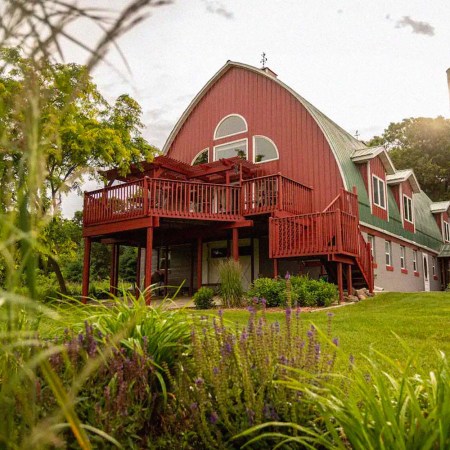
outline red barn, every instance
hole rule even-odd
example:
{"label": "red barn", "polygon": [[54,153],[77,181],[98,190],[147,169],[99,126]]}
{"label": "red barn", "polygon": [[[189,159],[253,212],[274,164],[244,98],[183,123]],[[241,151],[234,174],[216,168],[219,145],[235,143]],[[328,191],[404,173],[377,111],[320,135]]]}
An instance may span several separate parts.
{"label": "red barn", "polygon": [[288,270],[292,273],[307,273],[315,277],[327,275],[340,289],[365,286],[372,290],[375,286],[390,290],[422,290],[439,289],[448,282],[450,247],[449,216],[450,202],[433,203],[421,189],[412,170],[396,171],[384,147],[370,148],[346,132],[285,84],[268,68],[260,69],[229,61],[215,74],[194,99],[179,120],[165,144],[164,155],[134,167],[125,178],[114,169],[104,172],[109,183],[107,188],[85,194],[84,217],[85,255],[83,295],[88,294],[90,247],[93,240],[113,246],[111,290],[118,285],[118,245],[133,245],[139,248],[138,286],[148,286],[155,269],[162,270],[169,285],[184,282],[191,292],[201,286],[218,283],[217,263],[230,256],[241,262],[245,285],[259,276],[276,276]]}

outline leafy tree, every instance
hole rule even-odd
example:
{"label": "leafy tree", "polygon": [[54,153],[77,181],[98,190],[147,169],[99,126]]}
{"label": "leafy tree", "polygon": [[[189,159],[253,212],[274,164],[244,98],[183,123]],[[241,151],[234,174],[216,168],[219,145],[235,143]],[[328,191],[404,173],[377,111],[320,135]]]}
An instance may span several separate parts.
{"label": "leafy tree", "polygon": [[[141,109],[138,103],[128,95],[121,95],[112,106],[102,97],[92,80],[86,67],[72,64],[43,63],[37,71],[36,62],[22,57],[19,49],[0,49],[0,180],[2,187],[0,194],[0,213],[18,209],[18,215],[26,222],[33,214],[32,208],[37,208],[41,217],[48,213],[53,217],[41,237],[40,264],[54,271],[57,276],[62,292],[66,292],[63,274],[58,263],[58,258],[66,247],[57,241],[66,235],[56,236],[54,230],[65,224],[58,219],[62,193],[79,188],[85,174],[95,177],[92,167],[117,167],[125,174],[131,163],[151,159],[158,150],[146,142],[142,135]],[[34,198],[33,202],[19,200],[17,193],[28,192],[20,187],[29,185],[42,186],[32,194]],[[32,154],[29,145],[31,138],[35,149],[39,148],[39,155]],[[28,116],[33,117],[33,127],[26,127]],[[26,164],[31,156],[38,164]],[[22,254],[30,254],[28,247],[22,249]],[[44,183],[30,182],[37,177]],[[28,96],[31,88],[35,96]],[[30,166],[35,171],[34,176],[29,170]],[[25,205],[20,211],[18,205]]]}
{"label": "leafy tree", "polygon": [[381,136],[375,136],[368,145],[385,145],[394,164],[397,169],[413,168],[422,189],[435,201],[446,200],[450,199],[450,120],[442,117],[432,118],[409,118],[397,123],[392,123],[386,128]]}
{"label": "leafy tree", "polygon": [[[35,81],[40,93],[40,121],[38,129],[45,153],[46,193],[49,198],[51,208],[55,212],[59,211],[62,193],[79,187],[84,175],[93,167],[118,167],[125,173],[131,163],[151,159],[158,150],[147,143],[141,134],[143,125],[140,119],[142,111],[138,103],[128,95],[121,95],[112,107],[101,95],[85,67],[75,64],[47,64],[36,77]],[[23,120],[22,110],[16,108],[16,99],[25,95],[24,79],[33,68],[28,60],[20,57],[20,52],[16,49],[3,49],[1,53],[3,63],[7,63],[8,70],[4,70],[0,75],[0,139],[13,144],[15,151],[4,154],[0,163],[0,176],[7,174],[7,168],[10,173],[15,161],[19,161],[25,141],[20,125]],[[97,175],[91,172],[91,176]]]}

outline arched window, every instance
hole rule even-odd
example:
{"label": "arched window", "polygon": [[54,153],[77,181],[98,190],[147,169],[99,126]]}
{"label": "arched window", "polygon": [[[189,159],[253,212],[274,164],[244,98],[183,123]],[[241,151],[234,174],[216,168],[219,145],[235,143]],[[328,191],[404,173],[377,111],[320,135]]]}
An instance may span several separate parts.
{"label": "arched window", "polygon": [[193,160],[191,164],[193,166],[201,164],[208,163],[209,159],[209,149],[207,148],[198,153]]}
{"label": "arched window", "polygon": [[259,163],[266,162],[279,159],[279,154],[276,146],[274,142],[268,138],[263,136],[254,136],[253,144],[254,152],[254,162]]}
{"label": "arched window", "polygon": [[218,139],[234,135],[245,132],[248,130],[247,124],[245,120],[242,116],[236,114],[232,114],[225,117],[220,121],[215,130],[214,135],[214,139]]}

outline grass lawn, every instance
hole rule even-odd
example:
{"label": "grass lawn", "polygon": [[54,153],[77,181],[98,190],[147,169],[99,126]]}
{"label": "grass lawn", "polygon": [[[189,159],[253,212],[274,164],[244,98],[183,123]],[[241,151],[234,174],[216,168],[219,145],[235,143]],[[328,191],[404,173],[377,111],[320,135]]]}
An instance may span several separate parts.
{"label": "grass lawn", "polygon": [[[450,293],[441,292],[421,293],[385,293],[358,303],[324,311],[306,312],[301,315],[308,325],[312,323],[325,332],[327,328],[329,311],[333,313],[332,324],[332,335],[339,338],[340,346],[346,356],[342,364],[347,364],[349,354],[353,354],[356,360],[363,364],[362,354],[370,357],[372,349],[378,351],[394,359],[405,360],[407,353],[394,333],[408,345],[418,356],[418,364],[426,368],[432,368],[435,364],[437,350],[442,350],[450,357]],[[41,334],[49,339],[63,333],[64,328],[71,328],[71,323],[82,320],[95,312],[96,308],[91,306],[71,305],[66,304],[59,308],[61,315],[61,321],[42,320],[40,328]],[[235,311],[225,311],[224,318],[234,323],[246,324],[249,314],[247,310]],[[267,312],[267,320],[284,323],[284,312]],[[196,311],[195,314],[205,314],[205,311]]]}
{"label": "grass lawn", "polygon": [[[396,360],[404,360],[407,354],[395,334],[417,353],[418,359],[418,364],[426,368],[432,368],[435,364],[437,350],[442,350],[450,357],[450,292],[440,292],[426,293],[386,293],[358,303],[330,310],[304,313],[303,318],[309,323],[313,323],[325,331],[327,326],[328,318],[327,313],[331,311],[334,315],[332,322],[332,331],[333,337],[339,337],[340,346],[345,353],[354,355],[357,362],[362,361],[361,354],[369,356],[372,350],[376,350]],[[225,318],[234,322],[245,323],[248,317],[248,312],[230,311],[224,314]],[[267,313],[269,320],[278,320],[283,323],[283,313]]]}

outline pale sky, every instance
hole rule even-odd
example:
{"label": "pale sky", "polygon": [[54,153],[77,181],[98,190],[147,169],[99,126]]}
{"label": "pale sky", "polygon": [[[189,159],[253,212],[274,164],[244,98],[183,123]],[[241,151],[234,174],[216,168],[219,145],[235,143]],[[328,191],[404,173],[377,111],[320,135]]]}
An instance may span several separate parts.
{"label": "pale sky", "polygon": [[[108,56],[109,65],[103,64],[95,69],[93,76],[101,93],[111,102],[121,93],[128,93],[138,101],[143,109],[144,135],[149,142],[161,148],[177,120],[200,89],[229,59],[260,67],[261,53],[266,52],[268,66],[287,84],[351,134],[359,133],[360,139],[368,139],[382,132],[391,122],[417,116],[434,117],[441,115],[449,118],[449,97],[445,70],[450,66],[450,2],[446,0],[398,0],[392,1],[364,0],[175,0],[174,4],[153,9],[152,16],[120,39],[119,43],[131,70],[130,74],[116,52],[112,50]],[[64,214],[69,218],[82,204],[82,200],[72,195],[64,203]],[[83,63],[83,55],[69,48],[65,60]],[[80,26],[80,34],[90,35]],[[119,0],[113,0],[118,5],[127,3]],[[85,189],[94,189],[89,182]]]}

